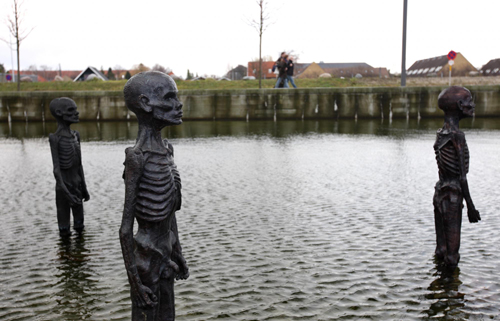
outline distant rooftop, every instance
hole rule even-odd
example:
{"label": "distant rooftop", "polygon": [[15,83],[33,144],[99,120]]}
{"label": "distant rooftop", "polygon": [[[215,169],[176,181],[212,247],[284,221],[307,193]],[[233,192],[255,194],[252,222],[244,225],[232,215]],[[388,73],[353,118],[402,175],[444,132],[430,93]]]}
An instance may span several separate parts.
{"label": "distant rooftop", "polygon": [[498,59],[493,59],[491,60],[480,69],[480,73],[485,76],[496,76],[500,75],[500,58],[496,58]]}

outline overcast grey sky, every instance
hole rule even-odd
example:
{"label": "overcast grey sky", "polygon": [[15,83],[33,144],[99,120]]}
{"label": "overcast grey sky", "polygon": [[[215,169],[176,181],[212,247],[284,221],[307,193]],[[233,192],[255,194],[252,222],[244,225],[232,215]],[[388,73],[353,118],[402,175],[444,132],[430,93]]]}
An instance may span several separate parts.
{"label": "overcast grey sky", "polygon": [[[173,69],[174,73],[185,76],[187,69],[198,74],[223,75],[229,66],[245,65],[258,55],[259,34],[245,21],[258,18],[259,10],[255,0],[144,0],[140,1],[120,0],[25,0],[25,27],[36,27],[21,46],[21,68],[26,69],[31,65],[48,65],[55,69],[60,62],[63,70],[80,70],[89,65],[105,69],[119,65],[127,69],[140,62],[150,67],[157,63]],[[299,62],[365,62],[375,67],[387,67],[393,72],[401,72],[402,22],[403,0],[269,0],[272,23],[263,35],[263,55],[272,55],[275,59],[282,50],[293,50],[299,54]],[[453,1],[435,0],[408,0],[407,69],[416,60],[447,54],[451,49],[460,52],[476,67],[480,67],[491,59],[500,58],[499,28],[498,17],[500,6],[500,0],[457,0]],[[7,45],[0,42],[0,62],[10,69],[12,56]],[[0,0],[0,15],[5,18],[13,0]],[[0,27],[0,37],[8,38],[8,27],[3,23]]]}

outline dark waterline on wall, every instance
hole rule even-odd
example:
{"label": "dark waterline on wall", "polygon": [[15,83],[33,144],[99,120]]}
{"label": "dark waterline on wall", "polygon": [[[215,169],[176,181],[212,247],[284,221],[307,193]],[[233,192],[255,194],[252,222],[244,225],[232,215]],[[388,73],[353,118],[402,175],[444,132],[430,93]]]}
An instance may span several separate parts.
{"label": "dark waterline on wall", "polygon": [[[320,119],[356,119],[360,118],[392,120],[399,119],[441,118],[443,113],[437,106],[438,95],[445,87],[353,87],[351,88],[306,88],[278,90],[274,89],[218,90],[184,90],[179,92],[179,98],[183,102],[184,120],[249,120]],[[96,91],[90,92],[77,91],[73,92],[0,92],[0,122],[7,121],[19,122],[50,121],[54,120],[48,108],[51,100],[58,97],[68,97],[73,99],[77,104],[81,120],[88,121],[124,121],[135,119],[135,115],[126,108],[122,91]],[[476,117],[500,117],[500,86],[468,86],[476,103]]]}
{"label": "dark waterline on wall", "polygon": [[[391,120],[368,120],[364,119],[352,120],[284,120],[275,122],[271,121],[207,121],[185,122],[181,125],[166,128],[163,132],[164,136],[170,138],[191,138],[229,136],[262,136],[283,137],[313,133],[324,133],[358,135],[371,135],[394,136],[409,135],[427,131],[434,131],[442,127],[443,123],[442,119],[403,120],[399,119]],[[135,140],[137,134],[138,126],[137,121],[127,122],[81,122],[71,127],[80,132],[82,141],[118,141]],[[53,122],[36,122],[24,123],[14,122],[12,123],[0,123],[0,138],[24,139],[48,137],[49,134],[55,132],[57,124]],[[500,130],[500,119],[475,118],[463,120],[460,127],[465,130]]]}

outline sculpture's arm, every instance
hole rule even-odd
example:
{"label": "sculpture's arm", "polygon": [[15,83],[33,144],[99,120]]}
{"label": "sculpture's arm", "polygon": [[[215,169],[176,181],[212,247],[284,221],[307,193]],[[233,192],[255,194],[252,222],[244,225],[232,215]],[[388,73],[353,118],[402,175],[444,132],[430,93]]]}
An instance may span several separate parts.
{"label": "sculpture's arm", "polygon": [[467,175],[465,163],[465,135],[462,133],[454,135],[452,140],[455,148],[457,152],[459,163],[460,179],[460,183],[463,195],[467,205],[468,213],[468,218],[470,223],[475,223],[481,220],[479,212],[476,209],[472,201],[469,190],[467,179]]}
{"label": "sculpture's arm", "polygon": [[[177,200],[176,211],[181,209],[182,203],[182,195],[181,191],[182,187],[180,176],[180,175],[175,164],[172,173],[173,171],[174,180],[176,188],[177,198]],[[168,148],[171,157],[174,158],[174,149],[172,145],[166,140],[164,140],[164,142]]]}
{"label": "sculpture's arm", "polygon": [[157,304],[157,298],[150,289],[142,284],[139,276],[133,251],[134,247],[133,231],[133,227],[135,216],[135,206],[139,181],[142,174],[144,164],[142,153],[137,150],[128,149],[126,152],[125,169],[125,200],[121,226],[119,234],[123,257],[131,289],[131,296],[134,303],[139,307],[154,306]]}
{"label": "sculpture's arm", "polygon": [[59,156],[58,147],[59,139],[55,134],[50,134],[49,139],[53,164],[53,172],[56,182],[57,186],[62,190],[67,200],[69,201],[70,205],[81,204],[81,200],[77,196],[70,193],[62,177],[59,160]]}
{"label": "sculpture's arm", "polygon": [[186,261],[182,254],[182,249],[179,238],[177,225],[175,213],[173,213],[173,217],[172,222],[171,229],[175,236],[176,242],[173,248],[173,253],[172,257],[173,261],[178,265],[179,270],[176,276],[176,280],[183,279],[187,279],[189,276],[189,269]]}
{"label": "sculpture's arm", "polygon": [[84,199],[85,202],[89,200],[90,198],[90,196],[88,192],[85,178],[83,169],[81,152],[80,141],[80,137],[79,132],[76,131],[77,141],[78,141],[78,145],[80,160],[80,167],[79,169],[81,178],[82,178],[83,195]]}

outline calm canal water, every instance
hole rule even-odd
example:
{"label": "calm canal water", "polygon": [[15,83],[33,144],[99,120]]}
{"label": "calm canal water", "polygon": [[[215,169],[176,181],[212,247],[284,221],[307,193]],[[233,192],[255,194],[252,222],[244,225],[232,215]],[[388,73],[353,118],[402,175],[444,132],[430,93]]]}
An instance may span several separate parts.
{"label": "calm canal water", "polygon": [[[471,153],[469,181],[472,197],[484,221],[473,225],[464,220],[460,266],[453,274],[442,271],[432,258],[435,244],[432,200],[437,172],[432,146],[441,121],[294,121],[262,122],[189,122],[165,132],[174,146],[176,159],[183,183],[183,209],[177,213],[181,241],[191,274],[189,280],[175,282],[177,320],[476,320],[499,319],[500,311],[500,232],[500,191],[499,187],[500,121],[475,119],[462,122]],[[58,237],[51,157],[47,135],[56,129],[55,123],[0,124],[0,320],[130,320],[129,289],[118,237],[124,194],[122,175],[125,148],[132,145],[137,131],[136,123],[81,123],[74,126],[81,133],[83,160],[91,200],[85,204],[86,228],[82,236],[73,235],[68,242]]]}

